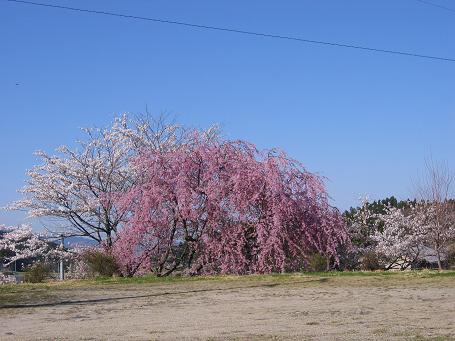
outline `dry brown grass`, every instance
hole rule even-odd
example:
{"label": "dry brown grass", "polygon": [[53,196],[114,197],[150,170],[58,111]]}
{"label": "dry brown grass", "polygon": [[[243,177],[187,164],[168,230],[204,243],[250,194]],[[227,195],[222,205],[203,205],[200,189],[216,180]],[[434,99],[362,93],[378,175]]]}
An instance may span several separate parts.
{"label": "dry brown grass", "polygon": [[0,289],[0,340],[19,340],[54,339],[71,340],[78,339],[197,340],[399,340],[432,341],[455,340],[455,272],[408,272],[410,273],[295,274],[256,276],[222,276],[187,279],[176,278],[166,279],[149,278],[137,279],[105,279],[4,287]]}

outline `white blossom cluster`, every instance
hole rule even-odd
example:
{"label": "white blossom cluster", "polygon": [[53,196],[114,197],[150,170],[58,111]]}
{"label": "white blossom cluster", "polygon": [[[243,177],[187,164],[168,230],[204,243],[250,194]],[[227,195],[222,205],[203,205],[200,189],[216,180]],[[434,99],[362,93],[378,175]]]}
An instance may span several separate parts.
{"label": "white blossom cluster", "polygon": [[66,146],[59,147],[57,155],[50,155],[40,150],[35,154],[41,159],[41,163],[28,172],[27,184],[21,191],[24,195],[22,199],[11,204],[8,209],[27,210],[30,217],[47,217],[58,218],[59,222],[65,223],[61,229],[67,234],[88,236],[100,243],[105,239],[109,244],[124,219],[123,213],[117,211],[112,201],[111,194],[120,193],[128,190],[134,184],[136,173],[129,160],[139,152],[140,148],[149,147],[163,149],[172,148],[181,136],[180,127],[176,125],[167,125],[160,121],[152,122],[142,120],[130,128],[128,118],[124,115],[115,119],[114,123],[109,129],[83,129],[87,136],[85,140],[79,142],[79,149],[73,150]]}
{"label": "white blossom cluster", "polygon": [[15,276],[11,275],[5,275],[1,273],[0,274],[0,285],[7,284],[15,284],[16,282]]}
{"label": "white blossom cluster", "polygon": [[[375,221],[374,230],[371,235],[372,246],[371,247],[377,254],[383,256],[387,261],[386,269],[397,266],[402,269],[407,268],[421,257],[423,251],[434,250],[434,256],[441,260],[445,252],[445,248],[451,240],[455,240],[455,219],[448,209],[442,212],[438,203],[430,203],[426,202],[410,203],[404,208],[400,208],[389,206],[385,207],[385,212],[380,214],[376,214],[367,209],[360,210],[357,219],[357,224],[366,226],[368,221]],[[369,203],[364,203],[365,208]],[[355,228],[360,229],[356,224]]]}
{"label": "white blossom cluster", "polygon": [[49,251],[49,244],[40,239],[37,235],[33,233],[31,227],[26,225],[23,225],[18,227],[12,227],[0,226],[1,235],[0,236],[0,251],[4,251],[5,255],[3,260],[6,267],[16,261],[39,257],[47,255]]}
{"label": "white blossom cluster", "polygon": [[376,248],[376,252],[386,257],[389,261],[390,266],[398,262],[400,266],[406,268],[410,266],[412,262],[416,261],[420,254],[422,248],[425,242],[427,228],[426,223],[426,213],[420,207],[411,205],[408,209],[402,209],[390,206],[385,208],[385,213],[376,215],[378,222],[382,222],[383,226],[382,230],[377,230],[373,236],[373,240],[377,241]]}
{"label": "white blossom cluster", "polygon": [[[115,195],[129,190],[137,180],[140,173],[130,161],[145,148],[163,151],[171,150],[185,143],[191,143],[193,131],[188,131],[176,124],[168,124],[165,118],[142,117],[131,121],[125,114],[116,118],[112,126],[106,129],[94,128],[83,129],[87,137],[84,141],[79,141],[79,148],[74,150],[64,145],[57,149],[58,155],[50,155],[40,150],[36,154],[42,162],[29,171],[26,186],[21,190],[23,198],[11,204],[8,209],[27,211],[30,217],[48,217],[55,218],[62,224],[59,230],[67,235],[90,237],[99,243],[104,242],[111,246],[114,237],[126,218],[123,212],[118,211],[114,204]],[[202,133],[209,140],[218,134],[218,127],[212,127]]]}

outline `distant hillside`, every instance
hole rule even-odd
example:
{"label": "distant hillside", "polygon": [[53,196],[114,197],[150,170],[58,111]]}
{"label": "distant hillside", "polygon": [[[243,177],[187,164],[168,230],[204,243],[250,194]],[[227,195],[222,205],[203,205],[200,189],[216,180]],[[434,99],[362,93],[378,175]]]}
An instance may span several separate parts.
{"label": "distant hillside", "polygon": [[71,248],[77,246],[93,246],[97,245],[96,241],[93,240],[85,237],[67,237],[69,238],[65,238],[65,247]]}

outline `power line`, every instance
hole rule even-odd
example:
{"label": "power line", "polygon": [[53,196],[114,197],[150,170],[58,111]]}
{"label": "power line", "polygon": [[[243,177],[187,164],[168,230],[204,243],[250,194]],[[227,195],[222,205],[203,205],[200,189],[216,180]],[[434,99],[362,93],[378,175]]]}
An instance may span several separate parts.
{"label": "power line", "polygon": [[455,9],[454,9],[441,5],[428,1],[424,0],[415,0],[415,1],[431,6],[443,9],[448,11],[455,12]]}
{"label": "power line", "polygon": [[207,30],[228,32],[233,33],[270,38],[307,43],[346,48],[362,50],[366,51],[383,53],[436,60],[455,62],[455,58],[450,58],[406,52],[402,51],[368,47],[364,46],[325,41],[306,39],[292,36],[271,34],[258,32],[241,30],[232,28],[204,25],[178,21],[147,17],[123,14],[119,13],[72,7],[21,0],[4,0],[6,1],[30,5],[53,8],[79,12],[89,13],[123,18],[130,19],[148,21],[167,24],[176,25]]}

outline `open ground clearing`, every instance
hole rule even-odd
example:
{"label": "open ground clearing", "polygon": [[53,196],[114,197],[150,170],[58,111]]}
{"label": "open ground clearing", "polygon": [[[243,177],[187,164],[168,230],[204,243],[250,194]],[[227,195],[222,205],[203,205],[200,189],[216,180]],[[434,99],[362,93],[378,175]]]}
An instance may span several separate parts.
{"label": "open ground clearing", "polygon": [[233,277],[215,277],[191,279],[122,279],[68,282],[61,284],[47,284],[6,286],[0,287],[0,340],[111,340],[115,339],[160,340],[343,340],[455,340],[455,273],[410,272],[405,274],[399,273],[284,275]]}

